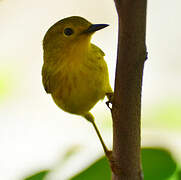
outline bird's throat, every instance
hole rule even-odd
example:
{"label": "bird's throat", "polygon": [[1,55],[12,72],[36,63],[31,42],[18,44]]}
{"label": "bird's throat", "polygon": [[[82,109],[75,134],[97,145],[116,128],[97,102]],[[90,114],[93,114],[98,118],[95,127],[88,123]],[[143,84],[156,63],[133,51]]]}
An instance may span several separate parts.
{"label": "bird's throat", "polygon": [[69,54],[67,55],[70,62],[71,63],[77,62],[76,63],[85,61],[85,59],[87,59],[88,52],[90,48],[90,40],[84,39],[82,40],[80,40],[72,44],[70,48]]}

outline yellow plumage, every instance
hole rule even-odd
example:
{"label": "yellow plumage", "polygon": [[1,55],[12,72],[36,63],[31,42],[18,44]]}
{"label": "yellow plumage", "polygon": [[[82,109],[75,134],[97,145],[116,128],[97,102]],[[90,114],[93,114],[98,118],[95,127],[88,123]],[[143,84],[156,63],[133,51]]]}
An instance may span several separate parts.
{"label": "yellow plumage", "polygon": [[95,26],[86,20],[80,17],[74,16],[62,20],[53,25],[47,32],[43,40],[44,60],[42,71],[43,84],[46,92],[51,94],[54,101],[60,108],[67,112],[83,116],[84,117],[89,120],[94,117],[89,113],[90,110],[99,100],[104,98],[106,94],[112,93],[112,90],[110,86],[109,81],[108,69],[106,63],[104,59],[104,55],[103,51],[93,44],[90,43],[91,37],[94,32],[107,26],[105,25],[99,25]]}

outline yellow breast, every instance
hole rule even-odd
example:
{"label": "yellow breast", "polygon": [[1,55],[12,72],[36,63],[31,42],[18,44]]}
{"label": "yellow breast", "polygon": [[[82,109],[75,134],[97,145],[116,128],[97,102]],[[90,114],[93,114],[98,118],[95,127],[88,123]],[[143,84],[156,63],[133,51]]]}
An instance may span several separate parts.
{"label": "yellow breast", "polygon": [[[87,53],[81,56],[72,56],[72,59],[68,59],[69,63],[65,63],[56,74],[54,77],[54,83],[57,84],[56,87],[52,93],[52,96],[55,102],[59,107],[68,112],[81,115],[86,114],[99,100],[104,98],[106,91],[112,91],[109,84],[109,80],[107,66],[103,58],[103,52],[94,45],[91,46]],[[96,48],[100,51],[92,53],[92,51],[96,51]],[[82,58],[82,60],[79,59]]]}

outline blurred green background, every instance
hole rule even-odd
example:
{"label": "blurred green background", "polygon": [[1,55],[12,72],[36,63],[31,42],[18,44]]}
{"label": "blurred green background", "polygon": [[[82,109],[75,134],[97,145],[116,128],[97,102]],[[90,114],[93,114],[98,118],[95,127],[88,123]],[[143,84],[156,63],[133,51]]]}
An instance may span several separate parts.
{"label": "blurred green background", "polygon": [[[84,17],[93,23],[106,23],[111,25],[94,35],[92,41],[101,48],[106,54],[105,58],[109,68],[111,85],[114,87],[114,77],[116,60],[117,40],[117,16],[113,0],[95,1],[71,0],[63,1],[59,0],[47,1],[40,0],[36,1],[18,0],[1,0],[0,4],[0,122],[0,179],[7,180],[20,180],[26,177],[37,179],[55,180],[80,179],[91,178],[91,173],[95,178],[97,170],[104,173],[104,168],[106,168],[104,180],[110,176],[109,168],[106,163],[106,159],[100,159],[103,155],[103,151],[92,126],[81,117],[68,114],[59,109],[54,103],[49,95],[46,94],[41,83],[41,68],[43,60],[42,55],[42,39],[49,27],[59,20],[67,16],[78,15]],[[168,1],[170,0],[160,1],[153,0],[148,2],[147,29],[147,37],[148,59],[145,65],[143,82],[142,105],[142,146],[151,148],[145,148],[142,152],[145,176],[147,180],[154,174],[159,180],[164,179],[176,180],[181,179],[181,95],[181,56],[180,51],[181,33],[180,12],[181,0]],[[112,143],[112,130],[111,115],[104,102],[98,103],[92,111],[95,116],[96,120],[104,139],[111,149]],[[38,175],[33,177],[32,175],[38,173]]]}

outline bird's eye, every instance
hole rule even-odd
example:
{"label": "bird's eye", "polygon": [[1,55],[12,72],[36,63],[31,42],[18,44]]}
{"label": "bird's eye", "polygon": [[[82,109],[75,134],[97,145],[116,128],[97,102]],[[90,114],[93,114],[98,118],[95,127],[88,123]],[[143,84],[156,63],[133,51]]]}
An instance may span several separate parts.
{"label": "bird's eye", "polygon": [[74,33],[73,29],[69,28],[65,28],[64,30],[64,34],[67,36],[69,36],[73,34]]}

